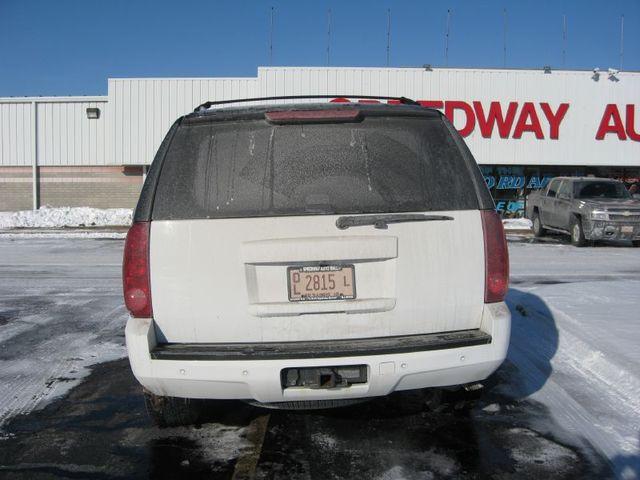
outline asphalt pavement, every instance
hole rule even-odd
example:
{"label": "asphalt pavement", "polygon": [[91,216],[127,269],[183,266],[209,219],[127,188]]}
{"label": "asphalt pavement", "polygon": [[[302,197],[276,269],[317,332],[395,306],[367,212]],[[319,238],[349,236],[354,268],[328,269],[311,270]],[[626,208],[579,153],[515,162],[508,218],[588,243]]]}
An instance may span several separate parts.
{"label": "asphalt pavement", "polygon": [[[550,364],[561,343],[545,330],[551,347],[533,353],[526,334],[516,328],[508,360],[487,383],[485,394],[471,410],[462,408],[457,395],[446,395],[444,403],[435,408],[431,392],[407,392],[341,409],[294,412],[265,409],[238,402],[206,403],[204,423],[189,427],[158,429],[150,423],[139,388],[128,367],[123,332],[126,316],[121,299],[120,268],[123,241],[99,239],[15,239],[0,239],[0,411],[0,478],[209,478],[312,479],[551,478],[606,478],[638,468],[637,455],[617,463],[598,442],[556,415],[551,404],[536,396],[554,378]],[[605,282],[611,276],[640,281],[638,249],[619,247],[596,251],[614,260],[598,267],[586,262],[572,263],[571,256],[590,257],[588,249],[573,253],[568,245],[533,245],[524,240],[511,243],[512,285],[509,304],[515,319],[526,320],[545,313],[532,313],[526,296],[539,285],[562,287],[585,278]],[[546,275],[540,257],[572,266]],[[524,351],[533,356],[510,354]]]}

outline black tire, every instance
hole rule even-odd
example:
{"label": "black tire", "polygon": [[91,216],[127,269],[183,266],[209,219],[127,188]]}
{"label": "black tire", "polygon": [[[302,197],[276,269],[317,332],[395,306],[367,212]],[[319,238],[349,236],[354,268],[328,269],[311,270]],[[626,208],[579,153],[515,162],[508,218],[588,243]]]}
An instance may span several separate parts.
{"label": "black tire", "polygon": [[579,247],[584,247],[587,243],[584,233],[582,222],[580,218],[574,216],[572,219],[570,228],[571,242],[574,246]]}
{"label": "black tire", "polygon": [[538,212],[537,211],[533,213],[532,217],[532,221],[533,227],[532,225],[533,232],[535,237],[541,237],[545,236],[546,232],[546,230],[542,225],[540,217]]}
{"label": "black tire", "polygon": [[638,248],[636,247],[640,247],[640,240],[633,240],[632,242],[632,246]]}
{"label": "black tire", "polygon": [[190,399],[164,396],[159,396],[145,390],[144,393],[145,405],[148,413],[154,424],[161,428],[192,425],[198,423],[200,415],[198,403]]}

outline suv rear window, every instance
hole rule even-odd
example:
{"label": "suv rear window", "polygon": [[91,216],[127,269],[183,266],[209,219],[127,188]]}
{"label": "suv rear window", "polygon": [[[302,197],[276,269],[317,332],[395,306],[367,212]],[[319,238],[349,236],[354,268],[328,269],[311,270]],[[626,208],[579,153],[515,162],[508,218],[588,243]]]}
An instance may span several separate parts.
{"label": "suv rear window", "polygon": [[341,214],[478,209],[478,200],[471,173],[453,137],[439,117],[366,116],[360,123],[273,125],[264,120],[252,120],[200,123],[183,123],[178,129],[168,149],[158,181],[152,216],[155,220],[327,214]]}

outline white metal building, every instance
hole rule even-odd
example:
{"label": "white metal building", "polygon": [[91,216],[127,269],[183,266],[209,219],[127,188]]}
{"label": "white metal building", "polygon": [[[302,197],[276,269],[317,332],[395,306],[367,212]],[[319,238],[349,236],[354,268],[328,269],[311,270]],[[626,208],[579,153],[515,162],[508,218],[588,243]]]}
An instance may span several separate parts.
{"label": "white metal building", "polygon": [[640,72],[549,71],[535,70],[415,68],[260,67],[256,78],[200,78],[108,79],[108,96],[0,98],[0,210],[28,209],[35,205],[133,206],[142,181],[143,167],[149,164],[166,131],[175,119],[207,100],[303,94],[405,96],[443,110],[466,139],[497,199],[505,198],[504,210],[517,211],[519,199],[527,188],[537,188],[554,175],[594,173],[620,177],[630,181],[640,177]]}

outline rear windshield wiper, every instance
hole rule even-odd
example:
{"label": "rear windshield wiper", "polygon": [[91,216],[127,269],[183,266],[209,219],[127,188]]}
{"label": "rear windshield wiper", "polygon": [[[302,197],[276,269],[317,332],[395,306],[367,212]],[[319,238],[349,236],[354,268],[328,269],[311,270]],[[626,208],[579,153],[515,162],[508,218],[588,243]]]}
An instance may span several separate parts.
{"label": "rear windshield wiper", "polygon": [[344,216],[339,217],[336,221],[336,227],[342,230],[352,227],[372,225],[377,229],[387,229],[389,224],[396,223],[412,222],[435,221],[449,221],[455,219],[449,216],[417,214],[376,214],[374,215]]}

